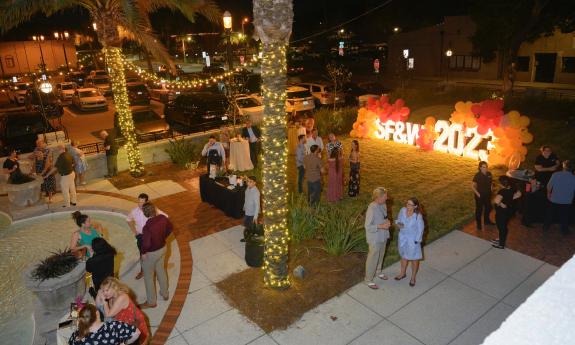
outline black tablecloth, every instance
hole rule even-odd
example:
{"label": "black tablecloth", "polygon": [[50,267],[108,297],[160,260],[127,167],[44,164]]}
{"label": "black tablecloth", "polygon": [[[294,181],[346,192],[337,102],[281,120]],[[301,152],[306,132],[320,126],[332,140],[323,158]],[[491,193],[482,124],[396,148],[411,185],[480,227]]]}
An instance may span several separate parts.
{"label": "black tablecloth", "polygon": [[243,210],[245,194],[245,187],[230,190],[224,185],[220,184],[214,180],[209,178],[207,174],[205,174],[200,176],[199,182],[201,198],[203,202],[207,202],[221,210],[228,216],[238,219],[243,217]]}

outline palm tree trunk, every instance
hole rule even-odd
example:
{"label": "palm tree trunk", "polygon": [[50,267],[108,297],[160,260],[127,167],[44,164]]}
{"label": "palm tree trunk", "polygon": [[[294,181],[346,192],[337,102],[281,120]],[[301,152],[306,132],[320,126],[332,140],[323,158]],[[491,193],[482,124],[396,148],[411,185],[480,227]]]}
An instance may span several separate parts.
{"label": "palm tree trunk", "polygon": [[129,106],[129,102],[126,85],[125,70],[124,62],[122,56],[121,49],[117,47],[105,46],[104,50],[107,62],[109,68],[113,94],[116,110],[118,114],[120,130],[126,141],[125,146],[128,158],[130,172],[132,176],[136,177],[144,175],[144,166],[135,133],[135,129],[131,111]]}
{"label": "palm tree trunk", "polygon": [[263,212],[265,232],[264,279],[266,285],[276,289],[284,289],[289,287],[288,268],[287,263],[288,257],[289,230],[287,223],[287,134],[285,107],[286,95],[285,91],[287,79],[286,74],[286,49],[291,33],[293,18],[293,7],[292,0],[254,0],[254,24],[263,44],[262,79],[262,86],[264,109],[264,116],[262,129],[263,139],[263,152],[264,156],[262,173],[263,177]]}

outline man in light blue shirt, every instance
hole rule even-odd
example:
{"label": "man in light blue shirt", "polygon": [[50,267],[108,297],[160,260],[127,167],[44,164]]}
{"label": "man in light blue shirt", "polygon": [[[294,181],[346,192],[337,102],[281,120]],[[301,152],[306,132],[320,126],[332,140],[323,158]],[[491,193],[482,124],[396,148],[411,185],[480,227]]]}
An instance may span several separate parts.
{"label": "man in light blue shirt", "polygon": [[249,228],[256,224],[260,209],[260,193],[256,185],[256,176],[249,176],[247,180],[247,184],[248,186],[245,192],[244,210],[245,214],[244,221],[244,241],[247,232]]}
{"label": "man in light blue shirt", "polygon": [[296,149],[296,165],[298,172],[298,193],[303,193],[303,183],[305,172],[304,163],[304,159],[306,151],[305,143],[307,138],[303,134],[298,136],[298,145]]}
{"label": "man in light blue shirt", "polygon": [[561,225],[561,230],[563,234],[568,234],[569,230],[568,226],[573,200],[575,193],[575,176],[573,173],[573,166],[569,160],[563,162],[563,171],[553,173],[547,185],[547,195],[549,202],[546,212],[546,215],[544,225],[544,230],[548,230],[553,220],[556,216],[558,217]]}

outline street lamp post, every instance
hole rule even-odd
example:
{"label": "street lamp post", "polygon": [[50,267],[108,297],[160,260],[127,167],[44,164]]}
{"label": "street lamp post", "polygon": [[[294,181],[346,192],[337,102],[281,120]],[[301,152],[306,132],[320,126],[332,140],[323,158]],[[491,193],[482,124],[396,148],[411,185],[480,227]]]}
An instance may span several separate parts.
{"label": "street lamp post", "polygon": [[450,49],[448,49],[445,53],[445,54],[447,58],[447,62],[446,77],[446,87],[449,82],[449,74],[450,64],[451,56],[453,55],[453,51]]}
{"label": "street lamp post", "polygon": [[244,25],[250,22],[248,17],[244,17],[242,21],[242,34],[244,38],[244,59],[247,55],[248,51],[249,40],[248,42],[246,35],[245,34]]}
{"label": "street lamp post", "polygon": [[64,33],[54,32],[54,36],[57,41],[59,39],[63,41],[62,45],[64,56],[66,67],[68,72],[70,72],[69,62],[68,61],[66,49],[66,42],[69,38],[69,34],[66,30]]}
{"label": "street lamp post", "polygon": [[44,59],[43,52],[41,44],[45,39],[46,38],[42,35],[38,35],[40,36],[33,36],[33,40],[37,42],[38,42],[39,50],[40,50],[41,58],[40,71],[41,73],[45,71],[46,65]]}
{"label": "street lamp post", "polygon": [[231,37],[232,21],[232,17],[229,11],[225,11],[223,15],[223,24],[227,37],[227,48],[228,69],[230,72],[233,68],[232,56],[231,47]]}

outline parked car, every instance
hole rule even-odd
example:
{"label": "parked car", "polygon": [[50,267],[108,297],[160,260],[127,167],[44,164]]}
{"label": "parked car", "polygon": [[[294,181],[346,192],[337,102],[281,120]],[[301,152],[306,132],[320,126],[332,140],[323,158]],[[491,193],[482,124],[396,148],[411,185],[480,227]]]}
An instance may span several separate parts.
{"label": "parked car", "polygon": [[66,75],[65,80],[67,82],[73,82],[77,84],[80,87],[84,86],[85,81],[86,77],[86,74],[82,72],[77,71],[75,72],[71,72]]}
{"label": "parked car", "polygon": [[62,101],[71,101],[75,91],[78,86],[75,82],[63,82],[61,83],[57,83],[56,86],[56,90],[55,92],[57,96]]}
{"label": "parked car", "polygon": [[[159,114],[149,106],[133,106],[131,109],[135,128],[135,132],[141,142],[146,137],[155,135],[159,137],[166,136],[168,135],[170,126],[166,122],[163,115]],[[114,113],[114,128],[120,128],[119,122],[118,113]],[[117,135],[121,136],[121,132]]]}
{"label": "parked car", "polygon": [[[3,151],[5,151],[9,148],[18,150],[21,153],[28,153],[33,151],[35,147],[35,143],[39,134],[54,132],[56,131],[45,117],[37,111],[27,112],[17,112],[7,113],[0,115],[0,140],[3,144]],[[8,152],[2,152],[0,153],[3,157]]]}
{"label": "parked car", "polygon": [[295,112],[308,111],[315,109],[315,105],[314,98],[308,89],[300,86],[291,86],[286,89],[287,94],[286,103],[286,112],[291,113]]}
{"label": "parked car", "polygon": [[386,88],[381,84],[377,82],[361,82],[363,83],[358,83],[358,86],[371,94],[374,94],[380,96],[388,93],[391,91],[387,88]]}
{"label": "parked car", "polygon": [[356,84],[352,83],[348,83],[343,86],[343,91],[345,95],[345,104],[348,105],[358,106],[361,107],[365,105],[370,98],[379,98],[380,95],[372,93]]}
{"label": "parked car", "polygon": [[108,76],[88,76],[84,84],[85,87],[90,87],[98,89],[102,95],[107,96],[108,96],[112,95],[112,91],[111,84],[110,80]]}
{"label": "parked car", "polygon": [[229,105],[227,100],[224,95],[205,92],[192,92],[179,95],[175,100],[168,103],[165,107],[165,119],[172,129],[185,132],[200,131],[205,131],[209,129],[217,128],[230,122]]}
{"label": "parked car", "polygon": [[92,110],[107,110],[108,106],[106,98],[100,93],[98,89],[94,88],[80,88],[76,90],[72,99],[72,104],[76,107],[81,111]]}
{"label": "parked car", "polygon": [[12,85],[8,94],[10,101],[18,105],[24,105],[26,101],[26,95],[28,90],[31,86],[29,83],[21,82],[17,83],[15,83]]}
{"label": "parked car", "polygon": [[288,64],[287,71],[287,75],[289,76],[293,76],[298,75],[304,73],[305,69],[302,63],[300,62],[291,62]]}
{"label": "parked car", "polygon": [[167,88],[165,83],[148,82],[148,89],[152,100],[153,99],[159,101],[163,103],[167,103],[174,100],[180,93],[180,91],[172,90],[174,89]]}
{"label": "parked car", "polygon": [[239,95],[235,97],[235,102],[236,110],[241,117],[247,117],[255,124],[261,123],[263,116],[263,111],[264,107],[261,101],[258,97],[251,95]]}
{"label": "parked car", "polygon": [[103,70],[91,70],[89,76],[95,77],[93,76],[108,76],[108,75],[107,71]]}
{"label": "parked car", "polygon": [[54,92],[46,93],[34,88],[30,88],[27,92],[26,97],[26,110],[31,111],[38,111],[45,115],[49,118],[57,118],[63,115],[63,105]]}
{"label": "parked car", "polygon": [[140,82],[134,83],[128,83],[126,84],[130,105],[142,104],[149,105],[151,98],[150,93],[147,88],[145,84]]}
{"label": "parked car", "polygon": [[210,66],[204,66],[202,70],[203,73],[206,73],[212,75],[218,75],[223,74],[225,73],[225,69],[221,66],[217,64],[213,64]]}
{"label": "parked car", "polygon": [[339,103],[344,103],[344,94],[341,92],[337,92],[337,94],[334,94],[332,86],[324,84],[316,83],[298,83],[297,85],[305,88],[309,90],[315,99],[316,106],[325,105],[333,105],[334,102]]}

